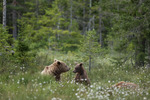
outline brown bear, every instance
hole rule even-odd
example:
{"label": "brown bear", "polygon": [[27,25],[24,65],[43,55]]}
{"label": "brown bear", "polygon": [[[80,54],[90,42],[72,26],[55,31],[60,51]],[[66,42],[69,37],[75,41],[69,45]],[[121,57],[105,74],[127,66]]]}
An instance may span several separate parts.
{"label": "brown bear", "polygon": [[90,81],[86,72],[84,68],[82,63],[78,64],[77,64],[73,72],[76,73],[75,82],[83,83],[87,85],[91,84],[90,83]]}
{"label": "brown bear", "polygon": [[45,67],[43,71],[40,73],[43,75],[51,75],[55,76],[56,81],[59,81],[60,79],[60,77],[61,73],[69,71],[71,69],[63,62],[55,59],[53,63],[50,65]]}
{"label": "brown bear", "polygon": [[118,83],[112,86],[114,89],[114,87],[121,88],[131,89],[135,89],[139,86],[133,83],[121,81],[121,82]]}

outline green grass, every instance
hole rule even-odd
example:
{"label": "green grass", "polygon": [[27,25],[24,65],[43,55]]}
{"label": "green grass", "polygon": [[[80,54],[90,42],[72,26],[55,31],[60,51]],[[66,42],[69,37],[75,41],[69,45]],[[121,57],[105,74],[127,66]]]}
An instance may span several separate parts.
{"label": "green grass", "polygon": [[[98,56],[95,60],[94,58],[95,62],[92,66],[91,72],[88,71],[88,63],[86,60],[84,63],[84,59],[78,55],[74,54],[76,53],[71,53],[65,54],[53,52],[49,52],[41,51],[36,58],[35,64],[34,66],[26,67],[24,68],[28,70],[22,71],[24,70],[20,69],[20,65],[10,66],[6,69],[5,70],[5,71],[0,73],[0,100],[9,100],[7,99],[16,100],[52,100],[50,99],[59,100],[59,99],[66,100],[76,100],[80,99],[93,100],[123,100],[121,99],[128,100],[146,100],[150,99],[150,69],[142,68],[136,69],[131,66],[128,66],[129,64],[122,66],[116,66],[111,63],[109,59],[112,59],[108,57],[102,58],[98,58]],[[69,72],[62,74],[61,78],[61,82],[56,82],[54,78],[50,76],[41,76],[40,73],[43,69],[45,65],[49,65],[53,62],[54,58],[56,58],[65,62],[71,69]],[[86,86],[81,84],[75,84],[74,81],[75,74],[72,72],[75,66],[75,62],[79,62],[83,62],[84,66],[88,74],[90,81],[91,79],[91,84],[90,86]],[[121,89],[112,89],[111,86],[120,81],[124,81],[131,82],[135,83],[139,85],[139,90]]]}

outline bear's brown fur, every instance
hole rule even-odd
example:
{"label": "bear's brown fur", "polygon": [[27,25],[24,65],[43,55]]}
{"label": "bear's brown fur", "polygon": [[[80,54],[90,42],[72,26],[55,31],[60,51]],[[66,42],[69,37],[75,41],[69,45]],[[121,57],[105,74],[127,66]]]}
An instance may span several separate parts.
{"label": "bear's brown fur", "polygon": [[135,89],[139,86],[133,83],[121,81],[121,82],[118,83],[112,86],[114,89],[114,87],[121,88],[131,89]]}
{"label": "bear's brown fur", "polygon": [[63,62],[55,59],[53,63],[50,65],[45,67],[43,71],[40,73],[43,75],[51,75],[55,76],[55,78],[58,82],[60,79],[60,75],[61,73],[69,71],[71,69]]}
{"label": "bear's brown fur", "polygon": [[75,82],[83,83],[87,85],[91,84],[90,83],[90,81],[86,72],[84,68],[82,63],[78,64],[77,64],[73,72],[76,73],[75,80]]}

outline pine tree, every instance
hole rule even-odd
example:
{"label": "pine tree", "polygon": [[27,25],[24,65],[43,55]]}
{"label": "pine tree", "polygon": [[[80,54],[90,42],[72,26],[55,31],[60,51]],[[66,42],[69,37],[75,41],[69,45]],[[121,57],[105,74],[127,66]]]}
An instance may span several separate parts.
{"label": "pine tree", "polygon": [[96,54],[100,52],[100,46],[98,42],[96,41],[97,39],[96,35],[96,31],[95,30],[89,31],[88,31],[84,37],[85,38],[81,41],[80,52],[81,50],[84,55],[86,59],[88,56],[89,64],[89,71],[91,71],[92,63],[93,56],[94,57],[96,57]]}

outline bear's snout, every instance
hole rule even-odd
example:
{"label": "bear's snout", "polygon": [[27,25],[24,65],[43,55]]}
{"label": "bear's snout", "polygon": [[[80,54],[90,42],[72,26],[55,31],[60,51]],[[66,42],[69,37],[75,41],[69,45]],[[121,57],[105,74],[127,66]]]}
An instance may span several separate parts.
{"label": "bear's snout", "polygon": [[44,72],[42,70],[41,74],[43,75]]}
{"label": "bear's snout", "polygon": [[68,72],[70,69],[71,68],[68,68]]}
{"label": "bear's snout", "polygon": [[43,70],[41,73],[41,75],[46,75],[48,73]]}
{"label": "bear's snout", "polygon": [[74,70],[73,73],[76,73],[76,70]]}

